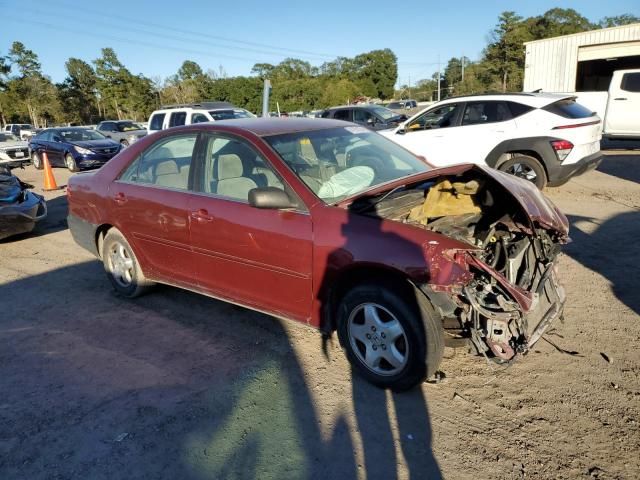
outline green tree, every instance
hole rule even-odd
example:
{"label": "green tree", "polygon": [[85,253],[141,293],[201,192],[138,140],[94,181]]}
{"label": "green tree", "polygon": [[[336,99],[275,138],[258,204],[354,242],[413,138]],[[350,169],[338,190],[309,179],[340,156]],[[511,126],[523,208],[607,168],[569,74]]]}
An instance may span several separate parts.
{"label": "green tree", "polygon": [[493,74],[497,76],[500,82],[500,89],[504,92],[508,90],[517,90],[521,88],[524,68],[524,42],[532,40],[533,36],[522,18],[511,11],[501,13],[497,24],[492,33],[492,42],[485,48],[483,60]]}
{"label": "green tree", "polygon": [[99,114],[97,110],[97,104],[96,89],[97,79],[94,69],[86,62],[77,58],[70,58],[65,64],[67,72],[67,76],[63,83],[58,85],[59,96],[64,114],[66,120],[71,122],[88,123],[92,123]]}
{"label": "green tree", "polygon": [[617,16],[605,17],[598,22],[598,26],[602,28],[606,28],[618,26],[627,25],[640,22],[640,17],[630,14],[623,14]]}
{"label": "green tree", "polygon": [[530,30],[534,39],[539,39],[548,38],[587,31],[597,27],[586,18],[573,9],[554,8],[547,11],[541,16],[530,19]]}

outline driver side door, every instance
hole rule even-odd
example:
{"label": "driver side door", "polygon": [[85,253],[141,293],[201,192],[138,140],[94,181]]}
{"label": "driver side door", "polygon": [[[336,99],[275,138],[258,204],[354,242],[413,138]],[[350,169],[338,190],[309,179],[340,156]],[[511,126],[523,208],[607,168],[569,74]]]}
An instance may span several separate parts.
{"label": "driver side door", "polygon": [[459,119],[461,112],[461,103],[450,103],[445,105],[438,106],[425,112],[412,120],[408,121],[393,134],[392,140],[406,148],[415,154],[425,157],[428,162],[436,166],[445,166],[453,163],[451,155],[456,146],[451,144],[449,139],[459,127]]}
{"label": "driver side door", "polygon": [[295,193],[277,173],[266,158],[257,152],[250,142],[238,137],[219,134],[207,134],[205,138],[206,147],[202,148],[198,193],[190,198],[189,206],[191,244],[194,255],[199,288],[213,295],[285,317],[306,321],[310,314],[312,295],[312,225],[311,216],[302,202],[297,200],[298,207],[285,210],[255,208],[248,203],[248,191],[261,186],[284,189],[291,198],[295,198]]}

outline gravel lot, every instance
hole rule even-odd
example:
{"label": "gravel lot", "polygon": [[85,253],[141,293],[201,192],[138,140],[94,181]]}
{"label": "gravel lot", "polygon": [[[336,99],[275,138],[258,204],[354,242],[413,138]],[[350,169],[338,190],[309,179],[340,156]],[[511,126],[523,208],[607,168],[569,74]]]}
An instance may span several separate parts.
{"label": "gravel lot", "polygon": [[[569,298],[564,323],[558,323],[527,357],[505,369],[459,350],[446,349],[445,381],[398,395],[376,389],[353,376],[335,338],[324,347],[317,331],[173,288],[165,287],[131,302],[115,297],[98,261],[74,243],[66,226],[65,192],[47,193],[51,216],[32,234],[0,243],[0,479],[302,479],[351,479],[436,478],[473,479],[640,478],[640,153],[619,151],[609,154],[600,168],[547,193],[571,219],[573,240],[561,260],[561,271]],[[42,173],[29,168],[16,172],[24,181],[41,185]],[[55,169],[59,185],[67,182],[68,171]]]}

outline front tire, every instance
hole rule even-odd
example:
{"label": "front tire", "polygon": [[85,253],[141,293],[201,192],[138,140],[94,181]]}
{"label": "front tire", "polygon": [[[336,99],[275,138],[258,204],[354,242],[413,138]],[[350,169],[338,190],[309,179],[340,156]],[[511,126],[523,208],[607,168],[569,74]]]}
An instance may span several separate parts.
{"label": "front tire", "polygon": [[136,257],[127,241],[120,231],[115,228],[111,228],[107,233],[104,240],[102,248],[102,257],[105,271],[113,287],[118,294],[127,298],[134,298],[143,294],[149,290],[153,283],[145,278]]}
{"label": "front tire", "polygon": [[120,141],[121,146],[124,148],[128,147],[129,146],[129,142],[126,140],[124,139]]}
{"label": "front tire", "polygon": [[547,183],[547,178],[545,170],[539,160],[531,156],[519,154],[516,154],[515,156],[503,163],[498,168],[499,170],[529,181],[535,184],[539,190],[543,190]]}
{"label": "front tire", "polygon": [[345,295],[339,305],[337,323],[340,342],[355,371],[368,381],[380,387],[400,391],[410,389],[435,373],[441,361],[444,349],[444,341],[442,321],[426,298],[413,287],[404,292],[390,286],[372,283],[356,286]]}
{"label": "front tire", "polygon": [[38,153],[34,151],[33,153],[32,151],[32,163],[34,167],[38,170],[42,170],[43,168],[43,163]]}
{"label": "front tire", "polygon": [[78,168],[75,160],[71,154],[67,153],[65,157],[65,164],[66,166],[70,172],[76,172],[79,170]]}

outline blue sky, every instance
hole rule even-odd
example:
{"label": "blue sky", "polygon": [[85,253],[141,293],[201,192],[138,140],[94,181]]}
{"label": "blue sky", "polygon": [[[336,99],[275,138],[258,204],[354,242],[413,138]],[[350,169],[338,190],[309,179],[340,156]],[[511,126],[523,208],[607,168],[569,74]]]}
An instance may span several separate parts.
{"label": "blue sky", "polygon": [[112,0],[97,2],[66,0],[0,0],[3,21],[0,31],[0,55],[6,54],[12,42],[18,40],[38,54],[45,73],[58,83],[66,76],[64,63],[71,56],[90,61],[98,57],[102,47],[111,46],[130,71],[152,77],[165,77],[175,73],[185,59],[195,60],[206,70],[223,68],[228,75],[248,75],[255,62],[277,63],[289,55],[318,65],[337,56],[352,56],[375,49],[390,47],[398,56],[400,84],[429,77],[437,68],[438,59],[444,62],[453,56],[465,55],[473,60],[479,57],[499,14],[510,9],[524,17],[538,15],[553,7],[573,8],[592,21],[624,13],[640,16],[639,0],[581,1],[558,1],[539,0],[534,2],[458,0],[454,2],[404,1],[346,1],[324,0],[311,2],[291,1],[165,1]]}

